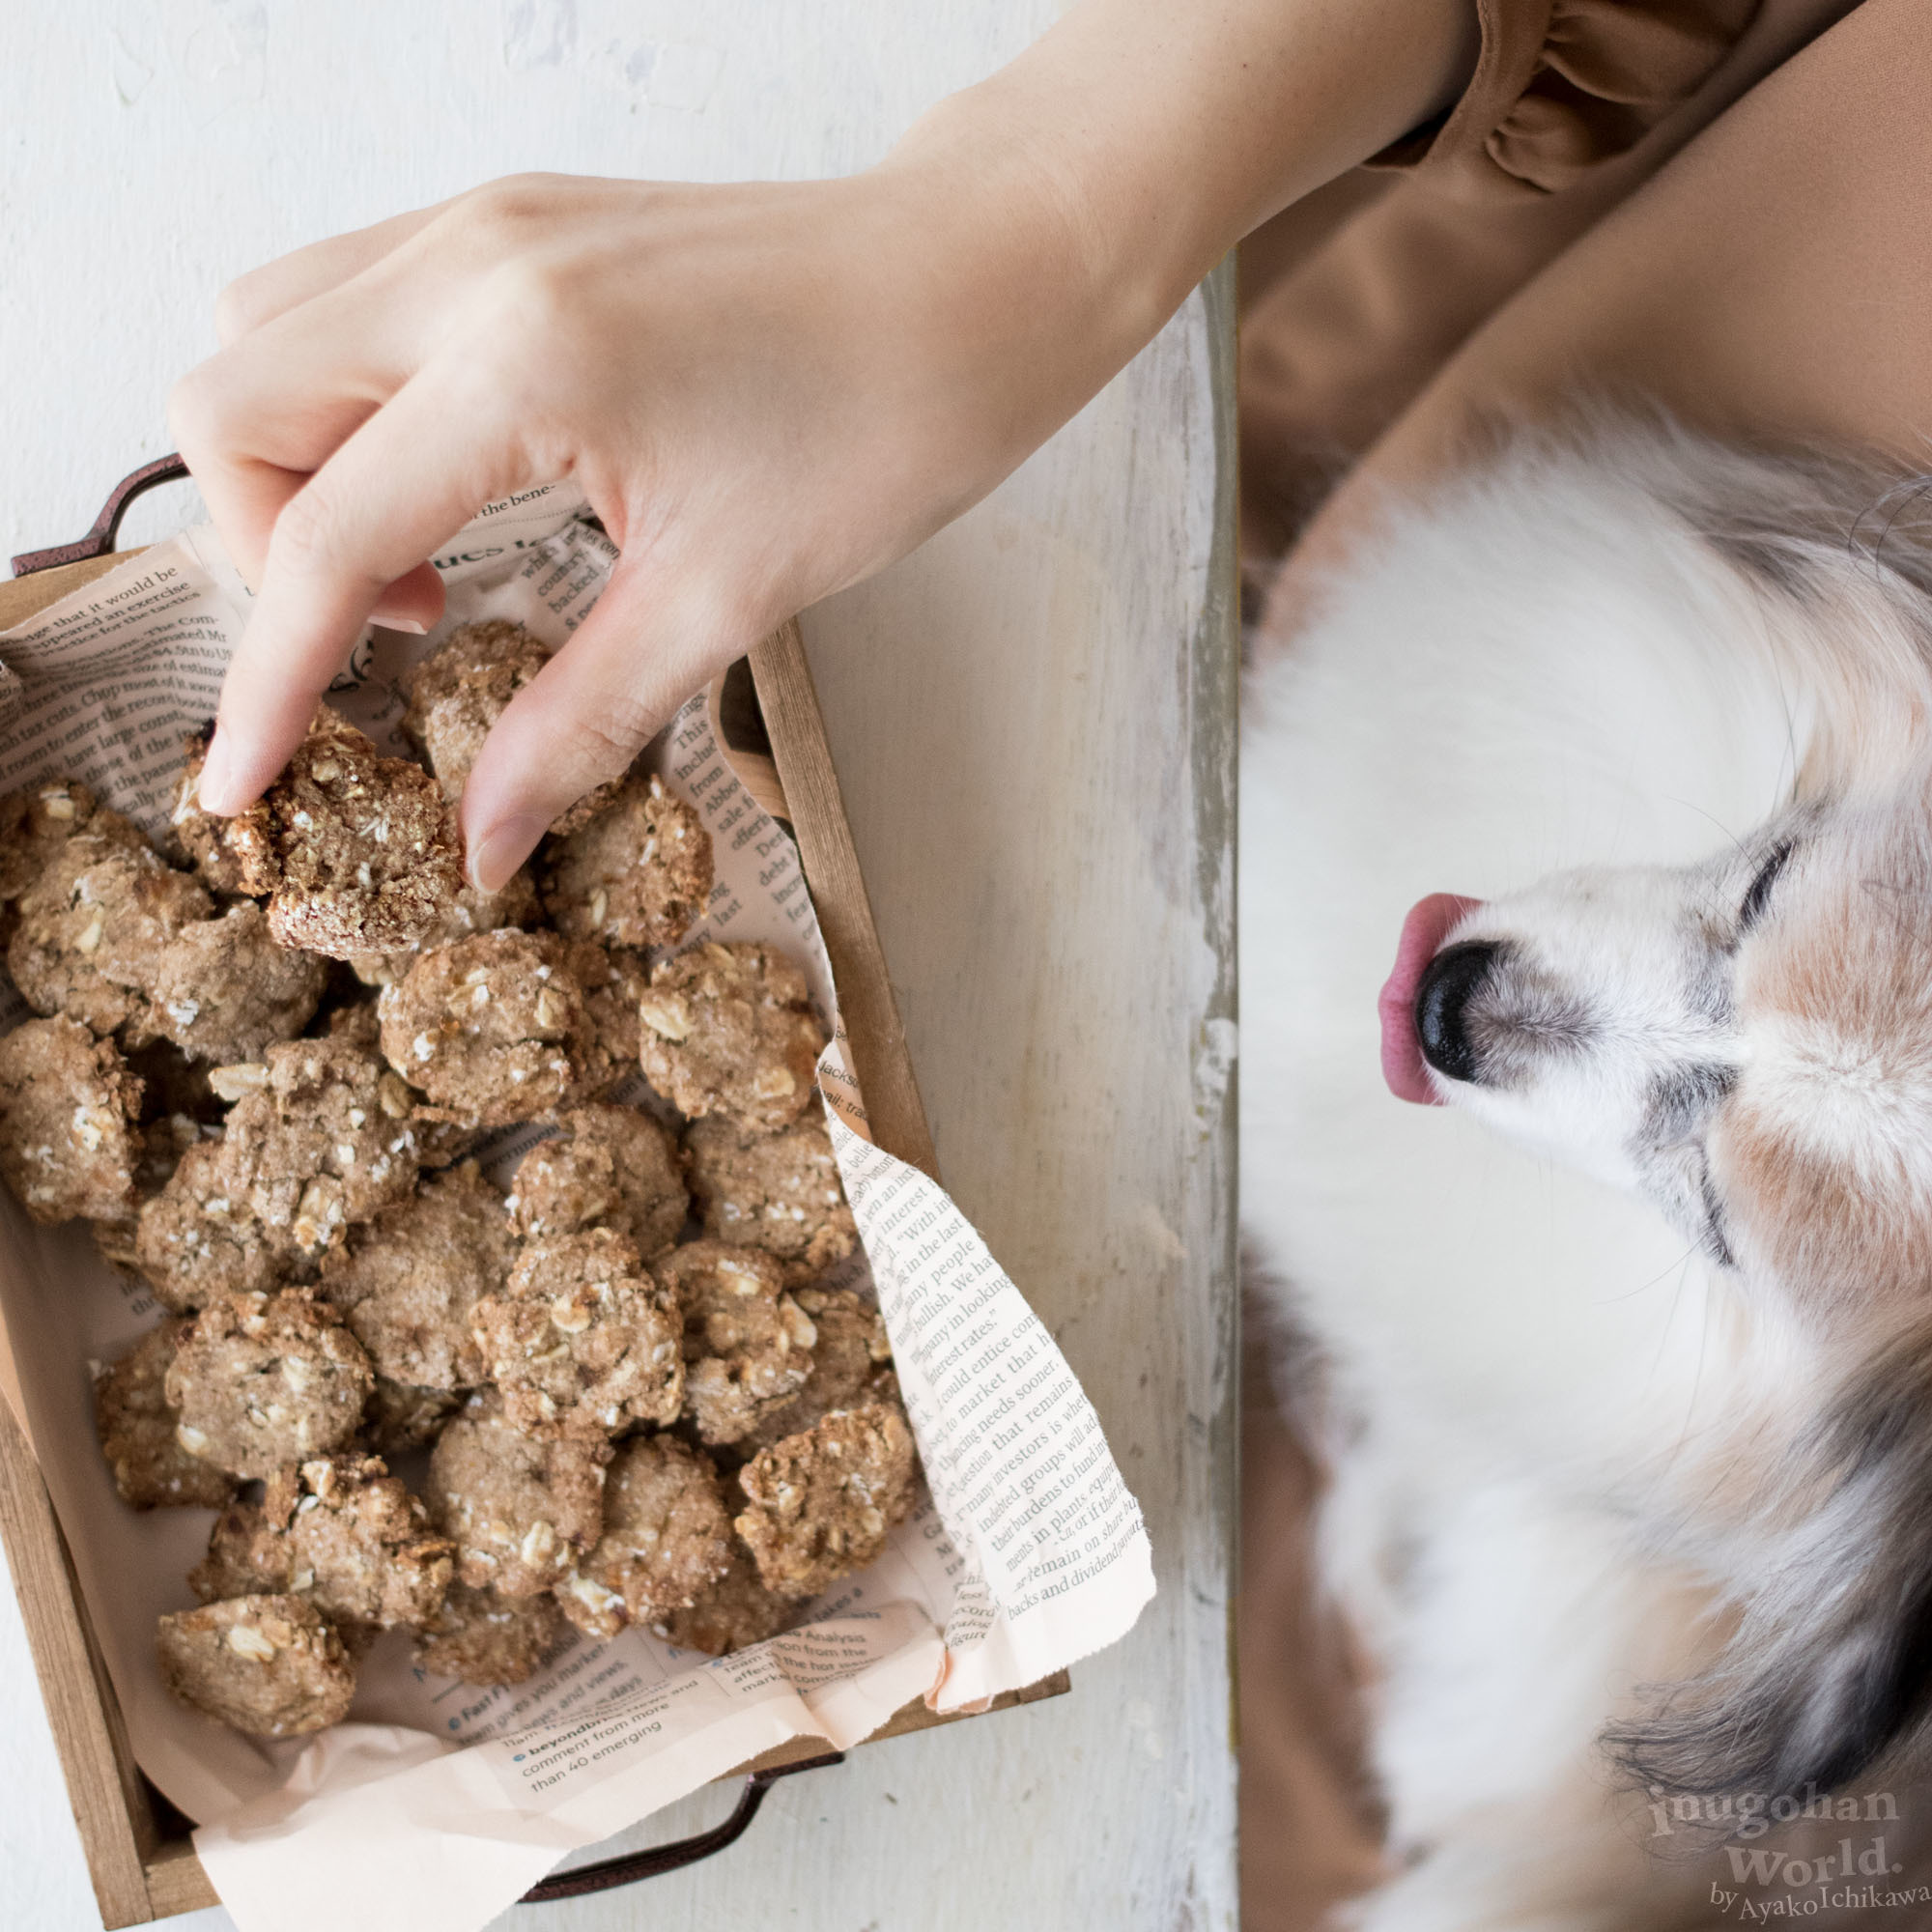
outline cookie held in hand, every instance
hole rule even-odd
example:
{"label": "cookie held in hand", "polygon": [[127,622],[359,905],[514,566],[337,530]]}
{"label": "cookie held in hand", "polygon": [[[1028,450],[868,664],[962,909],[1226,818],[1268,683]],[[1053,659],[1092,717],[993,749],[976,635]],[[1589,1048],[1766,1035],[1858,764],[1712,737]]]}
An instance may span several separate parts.
{"label": "cookie held in hand", "polygon": [[219,819],[201,811],[196,793],[205,743],[192,743],[174,816],[175,831],[215,889],[268,897],[269,927],[279,944],[338,959],[411,951],[449,916],[463,884],[460,837],[451,809],[435,780],[411,760],[384,756],[365,735],[324,704],[286,767],[260,801],[233,818]]}

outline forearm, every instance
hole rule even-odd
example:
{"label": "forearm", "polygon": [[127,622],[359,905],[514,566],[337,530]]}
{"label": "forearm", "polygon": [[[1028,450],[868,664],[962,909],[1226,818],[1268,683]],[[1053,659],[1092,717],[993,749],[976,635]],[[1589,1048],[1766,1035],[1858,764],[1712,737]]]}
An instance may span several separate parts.
{"label": "forearm", "polygon": [[1080,400],[1138,350],[1222,255],[1259,223],[1449,105],[1467,80],[1478,46],[1474,0],[1081,0],[1056,27],[1005,70],[942,102],[914,126],[877,173],[900,178],[931,212],[939,244],[965,248],[985,277],[977,292],[960,278],[956,260],[938,269],[952,300],[971,300],[983,335],[1049,355]]}

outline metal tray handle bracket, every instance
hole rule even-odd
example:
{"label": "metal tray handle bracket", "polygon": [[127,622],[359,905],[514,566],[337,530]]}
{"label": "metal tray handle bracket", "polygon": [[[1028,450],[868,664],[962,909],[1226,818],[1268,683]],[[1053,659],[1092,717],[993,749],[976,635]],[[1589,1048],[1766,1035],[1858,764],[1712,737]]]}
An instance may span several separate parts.
{"label": "metal tray handle bracket", "polygon": [[121,523],[132,502],[147,491],[166,483],[185,479],[189,472],[180,455],[168,454],[150,462],[128,474],[115,487],[89,533],[75,542],[14,555],[11,561],[13,575],[17,578],[49,568],[98,557],[112,553]]}

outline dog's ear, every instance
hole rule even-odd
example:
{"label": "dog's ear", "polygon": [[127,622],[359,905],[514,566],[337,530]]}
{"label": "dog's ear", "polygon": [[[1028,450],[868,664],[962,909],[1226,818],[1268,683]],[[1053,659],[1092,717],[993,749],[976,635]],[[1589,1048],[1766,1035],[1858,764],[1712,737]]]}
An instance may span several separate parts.
{"label": "dog's ear", "polygon": [[1709,1797],[1841,1788],[1918,1729],[1932,1703],[1932,1325],[1889,1347],[1848,1381],[1774,1487],[1762,1551],[1733,1636],[1707,1675],[1660,1693],[1647,1715],[1605,1733],[1611,1755],[1647,1787]]}

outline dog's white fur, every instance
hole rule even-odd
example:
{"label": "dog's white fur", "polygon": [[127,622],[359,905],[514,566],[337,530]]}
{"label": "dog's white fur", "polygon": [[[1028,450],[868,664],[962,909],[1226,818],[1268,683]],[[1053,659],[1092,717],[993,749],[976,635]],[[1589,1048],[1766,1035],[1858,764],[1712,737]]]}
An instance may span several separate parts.
{"label": "dog's white fur", "polygon": [[[1916,1720],[1911,1621],[1922,1559],[1879,1556],[1917,1478],[1918,1384],[1884,1380],[1923,1320],[1915,1255],[1932,1228],[1932,1025],[1914,1010],[1910,982],[1932,968],[1932,869],[1925,765],[1932,702],[1932,598],[1846,534],[1868,476],[1725,452],[1664,427],[1599,424],[1577,440],[1525,441],[1424,502],[1393,506],[1250,677],[1241,801],[1243,1224],[1268,1279],[1322,1363],[1323,1574],[1375,1662],[1373,1760],[1388,1803],[1396,1876],[1359,1909],[1378,1932],[1665,1927],[1693,1907],[1689,1870],[1646,1859],[1643,1794],[1600,1744],[1606,1725],[1630,1726],[1629,1756],[1685,1789],[1829,1764],[1849,1729],[1889,1745]],[[1557,1010],[1554,1028],[1517,1027],[1507,1087],[1449,1090],[1450,1108],[1404,1106],[1381,1084],[1375,999],[1406,907],[1435,890],[1487,900],[1459,935],[1504,941]],[[1672,1708],[1706,1714],[1697,1740],[1646,1727],[1658,1684],[1694,1678],[1719,1669]],[[1784,842],[1794,847],[1761,928],[1737,929],[1749,885]],[[1888,993],[1838,1002],[1836,983]]]}

